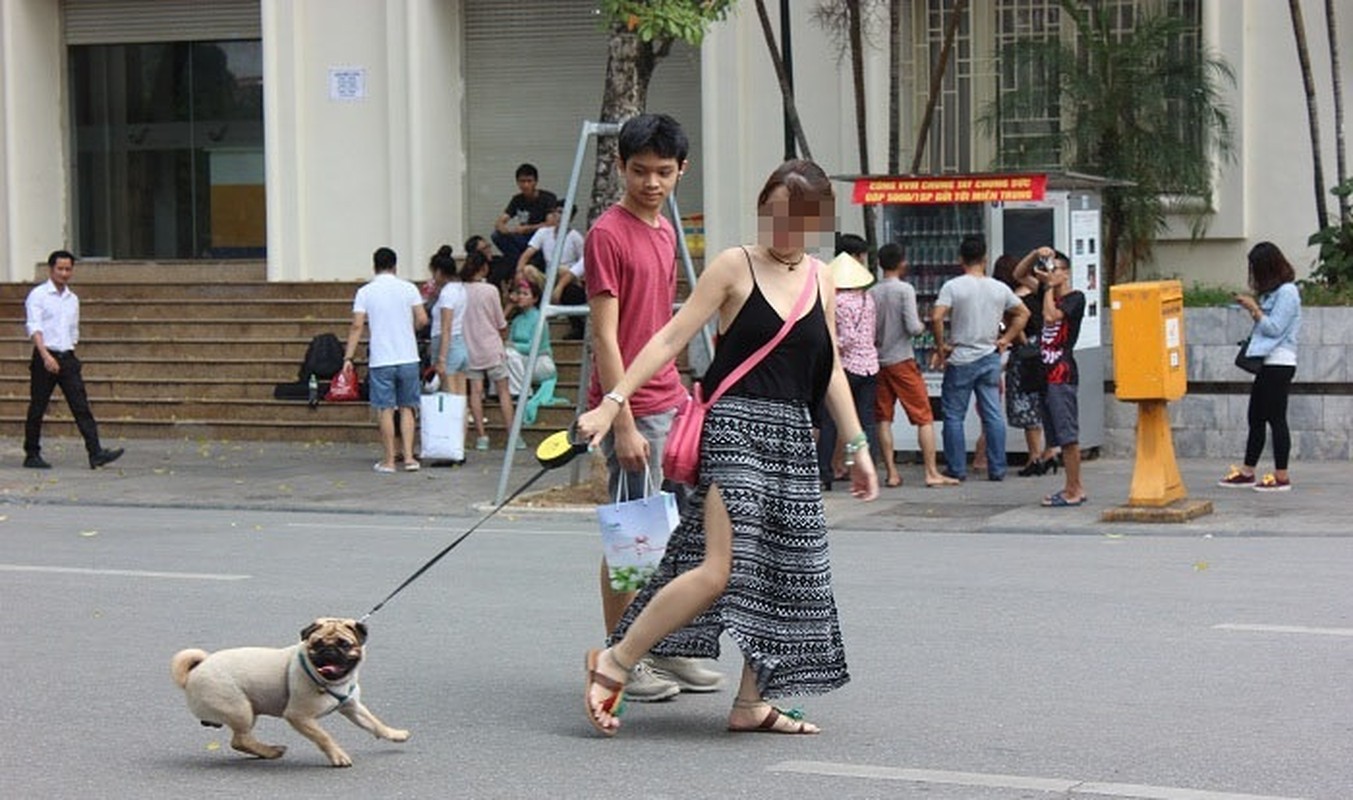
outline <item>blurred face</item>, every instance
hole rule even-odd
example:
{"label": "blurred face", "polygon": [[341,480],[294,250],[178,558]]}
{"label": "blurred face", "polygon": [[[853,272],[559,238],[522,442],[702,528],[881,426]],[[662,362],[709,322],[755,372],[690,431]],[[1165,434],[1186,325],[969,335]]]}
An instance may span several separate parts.
{"label": "blurred face", "polygon": [[1069,284],[1071,276],[1070,265],[1065,261],[1058,259],[1054,259],[1051,268],[1049,272],[1047,281],[1050,286],[1059,286],[1065,284]]}
{"label": "blurred face", "polygon": [[520,193],[529,198],[535,197],[537,190],[537,179],[529,176],[522,176],[515,179]]}
{"label": "blurred face", "polygon": [[685,166],[685,162],[679,162],[674,158],[663,158],[651,152],[642,152],[631,156],[628,160],[617,163],[625,185],[625,201],[631,208],[652,213],[660,213],[663,204],[674,189]]}
{"label": "blurred face", "polygon": [[787,188],[782,185],[771,190],[765,203],[758,210],[758,240],[760,244],[782,251],[821,247],[824,237],[835,229],[834,206],[830,201],[824,202],[802,199],[791,199]]}
{"label": "blurred face", "polygon": [[509,299],[518,307],[522,309],[530,308],[536,304],[536,296],[529,282],[518,281],[509,292]]}
{"label": "blurred face", "polygon": [[73,274],[73,264],[70,258],[57,258],[55,263],[50,267],[49,276],[55,287],[60,290],[65,288]]}

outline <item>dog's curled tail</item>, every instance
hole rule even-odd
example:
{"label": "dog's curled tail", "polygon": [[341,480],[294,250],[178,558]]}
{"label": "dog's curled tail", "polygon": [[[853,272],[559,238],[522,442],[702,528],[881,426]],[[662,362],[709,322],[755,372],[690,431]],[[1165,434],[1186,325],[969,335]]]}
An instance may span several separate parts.
{"label": "dog's curled tail", "polygon": [[184,649],[175,654],[171,661],[171,672],[174,682],[181,688],[186,688],[190,671],[207,658],[209,654],[205,651],[200,649]]}

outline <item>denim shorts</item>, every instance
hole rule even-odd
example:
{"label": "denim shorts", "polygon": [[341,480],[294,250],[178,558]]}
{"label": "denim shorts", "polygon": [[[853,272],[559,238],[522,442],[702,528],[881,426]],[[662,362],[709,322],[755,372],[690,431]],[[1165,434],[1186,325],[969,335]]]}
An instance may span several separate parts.
{"label": "denim shorts", "polygon": [[1041,411],[1047,446],[1062,447],[1078,443],[1078,384],[1048,384],[1046,391],[1042,396]]}
{"label": "denim shorts", "polygon": [[[463,373],[468,369],[468,352],[463,337],[455,334],[448,345],[445,368],[448,374]],[[431,353],[435,356],[440,350],[440,336],[433,338],[431,342]]]}
{"label": "denim shorts", "polygon": [[380,410],[407,407],[415,408],[420,405],[421,383],[418,362],[368,368],[368,393],[371,407]]}

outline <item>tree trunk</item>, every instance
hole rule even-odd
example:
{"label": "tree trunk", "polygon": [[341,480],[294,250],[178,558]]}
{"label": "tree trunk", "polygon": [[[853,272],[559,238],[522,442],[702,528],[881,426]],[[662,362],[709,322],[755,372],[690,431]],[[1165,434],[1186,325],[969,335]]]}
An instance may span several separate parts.
{"label": "tree trunk", "polygon": [[[861,0],[847,0],[846,5],[848,16],[848,35],[853,83],[857,138],[857,145],[859,153],[860,173],[866,175],[870,173],[866,119],[866,104],[864,80]],[[872,205],[866,204],[862,206],[866,239],[871,253],[876,249],[875,210]]]}
{"label": "tree trunk", "polygon": [[[637,33],[626,30],[623,25],[612,26],[608,47],[606,79],[600,116],[601,122],[622,122],[646,110],[647,91],[657,59],[653,44],[643,42]],[[618,141],[616,136],[599,136],[597,140],[597,157],[587,224],[589,228],[600,214],[620,199],[623,192],[623,182],[617,171]]]}
{"label": "tree trunk", "polygon": [[900,128],[900,84],[902,43],[901,38],[901,20],[902,8],[901,0],[889,0],[889,35],[888,39],[889,62],[888,111],[889,118],[887,171],[889,175],[897,175],[900,168],[901,133]]}
{"label": "tree trunk", "polygon": [[756,0],[755,5],[782,96],[786,113],[800,152],[803,158],[812,160],[811,152],[799,117],[794,99],[794,93],[785,68],[763,0]]}
{"label": "tree trunk", "polygon": [[1113,196],[1114,189],[1110,189],[1105,192],[1103,210],[1106,230],[1103,245],[1103,262],[1110,270],[1112,285],[1134,280],[1136,268],[1135,262],[1126,262],[1119,252],[1126,227],[1121,201],[1115,202]]}
{"label": "tree trunk", "polygon": [[919,173],[924,155],[929,133],[942,85],[953,44],[968,0],[957,0],[946,25],[945,34],[939,57],[939,61],[932,73],[926,107],[919,130],[911,168],[912,174]]}
{"label": "tree trunk", "polygon": [[1318,229],[1322,230],[1328,226],[1327,205],[1325,199],[1326,189],[1323,174],[1316,96],[1304,26],[1304,22],[1299,0],[1289,0],[1289,6],[1306,97],[1309,130],[1313,160],[1314,184]]}
{"label": "tree trunk", "polygon": [[[1330,52],[1336,135],[1337,185],[1342,185],[1348,178],[1346,163],[1342,93],[1342,83],[1340,69],[1340,52],[1335,15],[1334,0],[1326,0],[1325,7],[1328,39]],[[1339,195],[1340,220],[1346,223],[1350,221],[1350,198],[1346,195]]]}

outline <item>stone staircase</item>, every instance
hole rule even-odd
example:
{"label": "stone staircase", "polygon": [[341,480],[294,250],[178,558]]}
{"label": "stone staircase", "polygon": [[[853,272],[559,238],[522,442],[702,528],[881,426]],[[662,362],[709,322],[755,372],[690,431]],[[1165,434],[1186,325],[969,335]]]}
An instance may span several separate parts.
{"label": "stone staircase", "polygon": [[[230,264],[226,274],[212,265],[104,265],[78,263],[72,286],[81,298],[81,337],[78,348],[90,400],[104,442],[141,438],[355,442],[374,441],[377,428],[366,403],[324,403],[312,410],[305,401],[274,400],[275,385],[296,381],[310,338],[328,331],[345,340],[351,317],[351,300],[360,282],[266,282],[261,264]],[[7,322],[0,337],[0,436],[21,441],[28,400],[31,345],[25,336],[23,303],[31,284],[0,284],[0,314]],[[567,321],[556,321],[551,338],[560,375],[555,395],[576,402],[583,350],[581,342],[562,340]],[[571,405],[541,408],[536,422],[523,430],[529,444],[567,425],[575,413]],[[47,410],[43,436],[79,436],[59,388]],[[507,437],[494,402],[485,402],[491,437],[499,447]],[[359,372],[365,355],[365,344],[358,352]]]}

